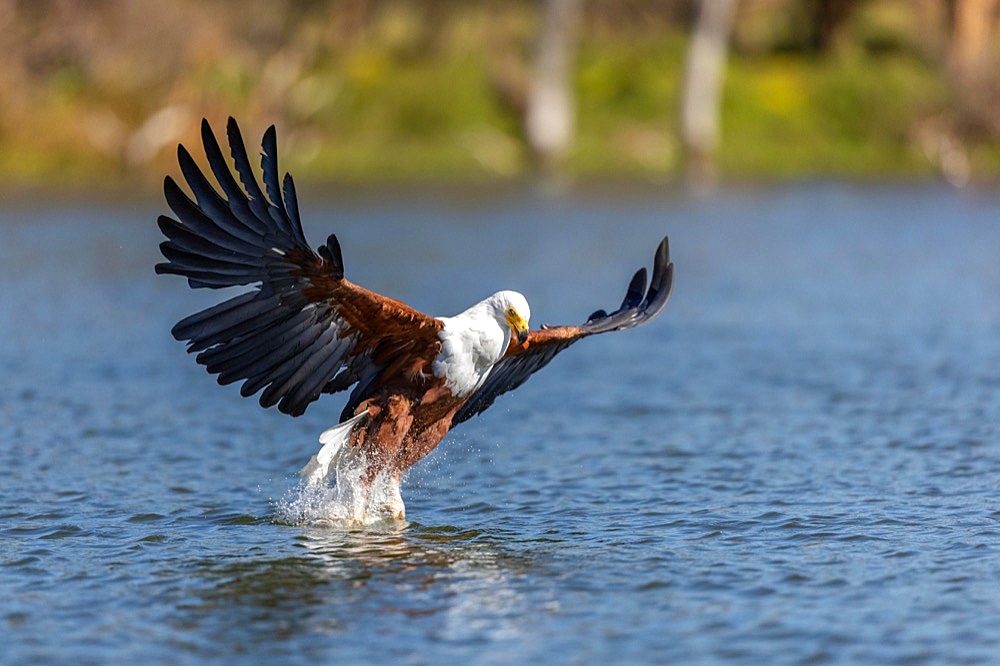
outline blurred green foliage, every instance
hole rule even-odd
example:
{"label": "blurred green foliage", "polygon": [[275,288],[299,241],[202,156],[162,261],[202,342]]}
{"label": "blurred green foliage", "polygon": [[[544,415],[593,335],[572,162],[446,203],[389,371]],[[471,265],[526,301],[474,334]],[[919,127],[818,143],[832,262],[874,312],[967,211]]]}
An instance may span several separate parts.
{"label": "blurred green foliage", "polygon": [[[520,178],[533,168],[521,121],[539,23],[538,5],[527,1],[309,0],[177,0],[168,4],[131,0],[0,0],[0,27],[7,43],[0,64],[0,169],[7,183],[117,186],[139,182],[151,185],[175,169],[175,144],[198,144],[198,120],[206,116],[219,128],[228,114],[237,117],[251,142],[272,122],[278,126],[283,166],[303,181]],[[968,122],[968,92],[955,85],[947,66],[946,2],[870,0],[851,3],[831,37],[818,32],[814,2],[742,0],[724,88],[719,166],[724,177],[754,179],[832,175],[858,177],[918,177],[936,174],[938,146],[959,147],[975,178],[1000,175],[1000,137],[988,121]],[[677,114],[694,2],[627,0],[619,3],[587,2],[577,33],[573,87],[576,97],[576,134],[564,168],[571,176],[676,178],[683,168]]]}
{"label": "blurred green foliage", "polygon": [[727,82],[724,111],[725,137],[720,157],[724,171],[748,175],[763,173],[791,176],[829,174],[872,176],[931,174],[934,168],[908,134],[920,117],[934,113],[945,107],[948,95],[944,83],[912,58],[868,56],[841,60],[776,58],[763,61],[734,61]]}

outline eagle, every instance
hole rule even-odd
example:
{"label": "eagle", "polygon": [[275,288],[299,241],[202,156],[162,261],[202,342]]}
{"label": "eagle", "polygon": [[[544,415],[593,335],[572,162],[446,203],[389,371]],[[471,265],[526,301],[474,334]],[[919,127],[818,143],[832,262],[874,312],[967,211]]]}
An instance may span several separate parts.
{"label": "eagle", "polygon": [[[298,417],[323,394],[351,390],[337,424],[320,435],[321,448],[300,472],[310,486],[327,487],[347,459],[354,462],[358,491],[352,500],[356,519],[374,509],[376,515],[402,520],[406,514],[399,487],[405,471],[430,453],[452,428],[489,408],[500,395],[515,389],[567,347],[587,336],[639,326],[659,315],[671,295],[674,274],[666,237],[655,249],[651,277],[643,267],[632,276],[622,303],[615,311],[596,310],[582,325],[529,327],[530,307],[523,294],[501,290],[454,316],[433,317],[347,280],[340,242],[334,234],[314,251],[304,237],[295,186],[289,174],[279,177],[276,132],[273,124],[263,134],[258,182],[237,122],[229,117],[226,130],[235,177],[207,120],[201,122],[201,137],[214,185],[181,143],[178,147],[179,166],[192,198],[168,175],[164,181],[165,200],[175,216],[158,216],[158,227],[167,238],[159,246],[165,261],[154,266],[156,273],[184,276],[191,288],[250,287],[247,291],[180,320],[171,332],[222,385],[240,382],[244,398],[260,392],[259,405]],[[375,479],[383,479],[388,490],[374,497]]]}

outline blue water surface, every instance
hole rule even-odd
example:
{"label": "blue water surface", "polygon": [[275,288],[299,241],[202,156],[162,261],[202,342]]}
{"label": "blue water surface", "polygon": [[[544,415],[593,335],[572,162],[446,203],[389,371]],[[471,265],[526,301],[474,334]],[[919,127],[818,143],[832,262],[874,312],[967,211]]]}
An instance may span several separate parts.
{"label": "blue water surface", "polygon": [[369,192],[355,196],[304,195],[307,235],[317,244],[334,230],[343,242],[348,278],[434,314],[453,314],[501,287],[521,290],[532,304],[533,323],[580,323],[593,309],[616,306],[634,269],[650,262],[658,239],[669,233],[677,272],[674,297],[661,317],[647,327],[584,341],[479,418],[461,426],[410,474],[403,489],[409,522],[354,530],[286,525],[276,518],[319,434],[337,419],[343,399],[328,395],[297,420],[260,408],[231,386],[220,388],[169,334],[172,323],[221,296],[154,273],[160,203],[53,202],[0,209],[0,489],[0,662],[154,662],[651,663],[995,662],[1000,646],[1000,194],[903,185],[798,184],[696,196],[642,189],[540,195],[529,190]]}

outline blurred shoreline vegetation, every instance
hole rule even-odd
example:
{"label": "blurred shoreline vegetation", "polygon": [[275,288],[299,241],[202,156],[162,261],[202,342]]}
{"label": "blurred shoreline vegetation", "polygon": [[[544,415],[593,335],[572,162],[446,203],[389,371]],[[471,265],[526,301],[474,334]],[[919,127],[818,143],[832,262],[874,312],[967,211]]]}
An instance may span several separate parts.
{"label": "blurred shoreline vegetation", "polygon": [[[245,0],[174,0],[165,4],[133,0],[0,0],[1,65],[0,170],[8,187],[155,187],[164,174],[176,172],[175,145],[184,141],[199,156],[198,122],[207,116],[219,133],[227,116],[236,116],[252,146],[269,123],[277,124],[282,167],[303,182],[519,179],[535,169],[523,122],[544,3],[515,0]],[[723,179],[762,180],[809,177],[932,178],[942,173],[954,182],[994,180],[1000,173],[1000,49],[996,35],[996,0],[739,0],[730,40],[720,110],[721,135],[715,159]],[[560,168],[574,178],[637,178],[669,183],[682,177],[683,158],[678,119],[686,53],[699,3],[685,0],[582,1],[573,33],[570,74],[575,129]],[[977,3],[979,18],[992,17],[985,37],[963,25],[962,2]],[[964,58],[979,62],[970,75],[955,58],[973,37],[986,44]]]}

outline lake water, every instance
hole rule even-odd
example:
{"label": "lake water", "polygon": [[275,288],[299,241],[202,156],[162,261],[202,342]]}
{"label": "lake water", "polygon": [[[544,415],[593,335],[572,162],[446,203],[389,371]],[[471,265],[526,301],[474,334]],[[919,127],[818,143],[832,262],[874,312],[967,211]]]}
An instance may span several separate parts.
{"label": "lake water", "polygon": [[408,476],[403,489],[409,523],[355,530],[294,526],[276,520],[320,434],[340,413],[342,397],[328,395],[297,420],[260,408],[231,387],[220,388],[168,333],[172,323],[219,296],[155,274],[158,203],[8,205],[0,214],[0,377],[0,662],[161,662],[649,663],[995,662],[1000,656],[1000,194],[929,187],[801,184],[696,197],[639,190],[543,196],[526,191],[366,193],[335,202],[304,194],[307,233],[314,244],[337,231],[350,279],[436,314],[451,314],[501,287],[522,290],[532,304],[534,323],[579,323],[595,308],[618,305],[631,271],[649,261],[658,239],[669,232],[677,276],[673,299],[659,319],[644,328],[583,341],[479,418],[461,426]]}

